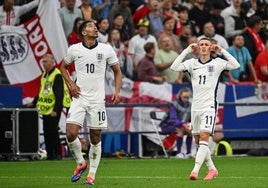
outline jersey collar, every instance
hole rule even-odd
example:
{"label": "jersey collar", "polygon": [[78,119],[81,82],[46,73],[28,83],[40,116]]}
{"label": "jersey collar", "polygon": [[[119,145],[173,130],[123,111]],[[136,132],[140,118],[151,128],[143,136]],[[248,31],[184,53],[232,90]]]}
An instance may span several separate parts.
{"label": "jersey collar", "polygon": [[202,63],[204,62],[201,62],[200,58],[198,58],[198,62],[202,64],[205,64],[210,62],[214,59],[211,57],[210,58],[207,62]]}
{"label": "jersey collar", "polygon": [[83,41],[82,44],[85,48],[91,49],[90,50],[95,48],[98,44],[97,40],[94,45],[90,47],[87,47]]}

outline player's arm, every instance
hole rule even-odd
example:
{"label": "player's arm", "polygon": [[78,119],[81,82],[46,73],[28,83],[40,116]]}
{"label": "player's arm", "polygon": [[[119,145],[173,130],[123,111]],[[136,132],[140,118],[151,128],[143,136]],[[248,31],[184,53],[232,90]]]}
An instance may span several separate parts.
{"label": "player's arm", "polygon": [[120,101],[120,91],[122,83],[122,75],[121,70],[119,64],[114,64],[116,65],[112,65],[111,68],[113,70],[114,74],[115,87],[115,91],[112,96],[112,100],[114,104],[118,104]]}
{"label": "player's arm", "polygon": [[187,54],[192,53],[195,47],[196,49],[197,45],[198,44],[190,44],[187,48],[183,50],[181,54],[177,57],[171,65],[171,70],[178,71],[182,71],[184,70],[184,66],[183,68],[182,63]]}
{"label": "player's arm", "polygon": [[78,97],[80,92],[80,88],[74,83],[69,74],[68,70],[69,64],[66,63],[65,60],[62,60],[60,68],[61,73],[67,84],[67,86],[68,86],[72,96],[76,98]]}

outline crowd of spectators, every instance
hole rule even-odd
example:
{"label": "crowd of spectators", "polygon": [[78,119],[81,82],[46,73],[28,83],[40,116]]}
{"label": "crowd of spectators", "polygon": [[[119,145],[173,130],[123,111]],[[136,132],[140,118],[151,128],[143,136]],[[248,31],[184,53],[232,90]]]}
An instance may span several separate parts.
{"label": "crowd of spectators", "polygon": [[[174,84],[179,84],[187,81],[184,74],[172,73],[169,71],[169,67],[174,59],[185,47],[203,37],[211,38],[219,45],[223,48],[230,51],[243,66],[235,72],[228,73],[223,73],[223,77],[222,82],[229,82],[238,83],[242,81],[252,81],[256,83],[268,81],[268,63],[267,58],[260,63],[256,63],[256,61],[261,62],[257,55],[267,56],[268,24],[268,0],[153,0],[139,0],[135,1],[125,0],[58,0],[58,11],[66,37],[67,42],[71,45],[80,41],[77,31],[78,26],[83,21],[91,18],[96,20],[99,31],[99,36],[98,41],[110,44],[116,52],[120,61],[121,70],[124,76],[134,81],[146,81],[160,83],[163,81]],[[0,8],[0,30],[2,25],[18,25],[32,16],[37,7],[38,0],[4,0]],[[145,66],[140,64],[145,63],[144,58],[148,58],[148,48],[153,46],[155,53],[149,53],[151,63],[155,64],[153,67],[154,76],[161,77],[161,81],[155,81],[155,79],[145,79],[146,75],[137,75],[142,73],[137,69],[142,67],[145,74]],[[2,63],[0,69],[0,78],[4,75]],[[247,76],[240,79],[241,72]],[[154,43],[149,45],[145,48],[146,43]],[[219,53],[215,56],[223,58]],[[193,55],[198,58],[198,53]],[[10,20],[8,15],[12,15]]]}

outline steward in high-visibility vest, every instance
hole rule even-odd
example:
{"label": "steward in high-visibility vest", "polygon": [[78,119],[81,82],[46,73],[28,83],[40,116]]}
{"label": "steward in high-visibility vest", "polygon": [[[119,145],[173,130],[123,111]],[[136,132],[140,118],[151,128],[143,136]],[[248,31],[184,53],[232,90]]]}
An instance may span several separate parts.
{"label": "steward in high-visibility vest", "polygon": [[62,147],[60,139],[59,130],[60,130],[59,123],[62,113],[63,107],[69,108],[71,101],[67,86],[61,74],[60,70],[55,67],[56,61],[52,54],[45,54],[43,57],[42,62],[41,60],[44,70],[44,72],[41,77],[40,84],[40,88],[38,96],[36,96],[31,105],[38,107],[39,111],[42,116],[43,130],[44,134],[45,148],[47,152],[47,159],[50,160],[55,160],[53,159],[61,160],[63,156],[62,151]]}
{"label": "steward in high-visibility vest", "polygon": [[[56,76],[59,74],[61,75],[61,73],[58,68],[54,68],[48,73],[44,72],[42,75],[41,80],[41,85],[38,97],[37,107],[42,115],[47,115],[51,114],[54,110],[56,103],[56,97],[54,92],[53,91],[53,87]],[[67,86],[65,82],[62,77],[63,85],[63,93],[62,106],[68,108],[70,107],[71,100]]]}

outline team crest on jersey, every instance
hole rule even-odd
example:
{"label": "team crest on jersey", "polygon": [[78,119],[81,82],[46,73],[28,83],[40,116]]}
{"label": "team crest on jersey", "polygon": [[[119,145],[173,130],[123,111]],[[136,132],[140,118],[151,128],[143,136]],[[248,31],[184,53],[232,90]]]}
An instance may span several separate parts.
{"label": "team crest on jersey", "polygon": [[98,53],[97,52],[96,57],[99,62],[103,60],[103,58],[104,54],[102,53]]}
{"label": "team crest on jersey", "polygon": [[29,46],[26,40],[20,35],[16,33],[1,33],[0,36],[0,59],[1,59],[3,64],[6,65],[18,63],[23,61],[26,57],[28,52]]}
{"label": "team crest on jersey", "polygon": [[215,71],[214,68],[214,66],[208,66],[207,68],[209,73],[211,73]]}

